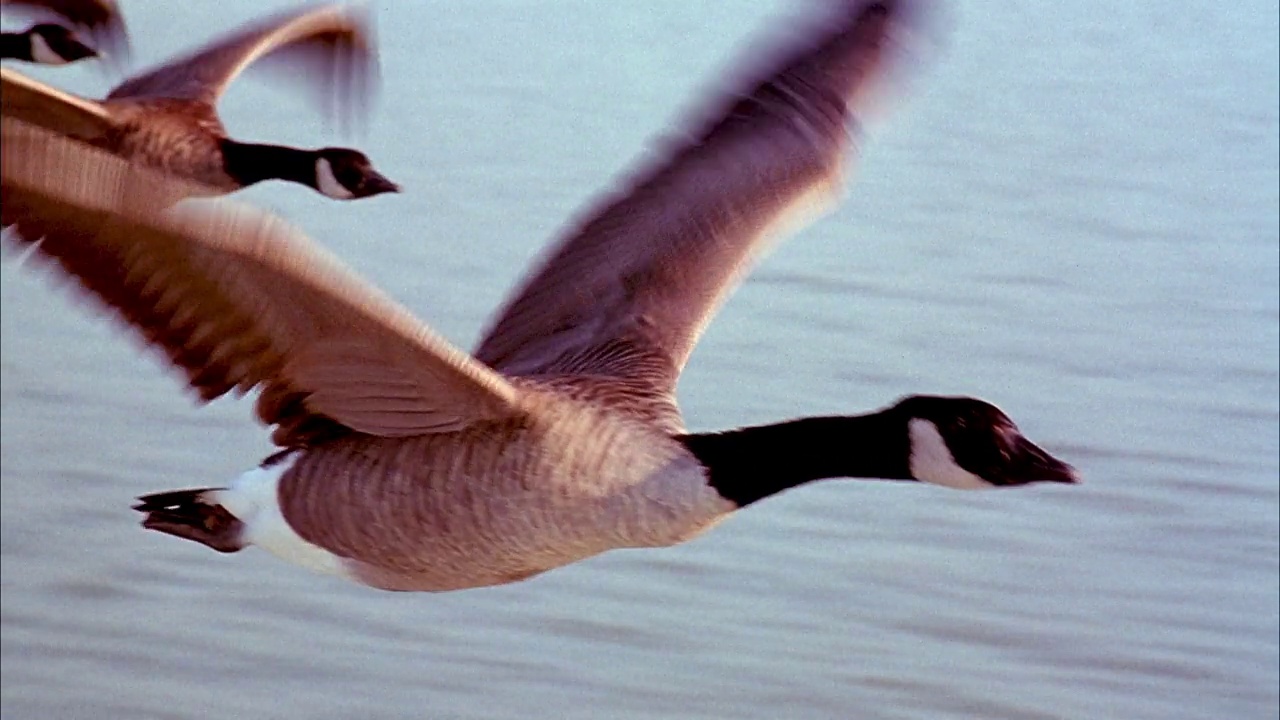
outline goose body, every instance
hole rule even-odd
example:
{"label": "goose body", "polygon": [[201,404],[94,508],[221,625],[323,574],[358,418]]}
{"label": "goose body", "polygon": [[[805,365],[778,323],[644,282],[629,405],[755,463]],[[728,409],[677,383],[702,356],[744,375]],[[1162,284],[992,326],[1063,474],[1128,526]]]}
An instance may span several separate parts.
{"label": "goose body", "polygon": [[359,15],[335,6],[308,9],[274,17],[220,40],[192,54],[125,81],[99,102],[60,91],[7,68],[1,69],[3,114],[100,147],[133,161],[194,181],[208,194],[228,193],[264,180],[277,179],[301,183],[335,199],[356,199],[399,190],[397,186],[375,170],[365,154],[346,148],[300,149],[277,145],[244,143],[229,138],[216,112],[216,103],[235,76],[262,58],[315,61],[321,55],[329,74],[314,80],[330,95],[341,88],[346,96],[338,98],[347,113],[369,100],[354,93],[371,82],[375,60],[370,33]]}
{"label": "goose body", "polygon": [[[286,560],[383,589],[441,591],[512,582],[613,549],[668,546],[695,536],[738,507],[709,487],[701,465],[680,443],[642,423],[563,394],[530,387],[519,399],[535,407],[517,418],[455,432],[396,439],[350,436],[304,452],[292,453],[250,473],[226,489],[205,494],[202,501],[225,508],[236,518],[249,518],[236,543],[255,544]],[[157,509],[149,523],[164,530],[166,509]],[[380,547],[376,558],[365,559],[370,542]],[[263,480],[275,484],[264,492]],[[364,498],[343,504],[341,498]]]}
{"label": "goose body", "polygon": [[227,201],[180,205],[159,215],[145,199],[172,192],[172,180],[6,117],[0,214],[15,236],[76,280],[168,356],[203,400],[257,388],[257,418],[270,427],[280,452],[227,486],[163,492],[138,498],[144,526],[230,553],[255,544],[290,562],[382,589],[442,591],[513,582],[615,548],[670,546],[704,531],[732,512],[795,486],[827,478],[882,478],[968,488],[1075,481],[1074,470],[1027,440],[1003,412],[981,399],[914,395],[870,414],[801,419],[716,433],[689,433],[675,401],[675,383],[704,325],[772,236],[829,199],[841,175],[849,115],[884,71],[895,37],[912,26],[903,3],[849,1],[711,110],[710,120],[575,226],[502,309],[472,355],[462,352],[279,219]]}
{"label": "goose body", "polygon": [[[36,17],[44,21],[36,24],[21,32],[0,32],[0,57],[50,65],[60,65],[98,56],[100,48],[114,59],[125,60],[129,53],[127,32],[123,18],[116,3],[111,0],[0,0],[0,7]],[[91,42],[83,40],[78,32],[62,23],[73,26],[87,34]]]}

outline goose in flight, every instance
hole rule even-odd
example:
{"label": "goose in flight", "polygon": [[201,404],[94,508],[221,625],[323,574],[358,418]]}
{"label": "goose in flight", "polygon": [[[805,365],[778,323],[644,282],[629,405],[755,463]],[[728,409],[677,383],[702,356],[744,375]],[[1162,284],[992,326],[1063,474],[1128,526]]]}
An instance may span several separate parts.
{"label": "goose in flight", "polygon": [[258,389],[256,412],[281,450],[228,485],[156,493],[138,498],[144,527],[231,553],[254,544],[288,561],[384,590],[443,591],[514,582],[612,549],[668,546],[695,536],[741,508],[795,486],[827,478],[882,478],[969,489],[1076,480],[1073,469],[1027,439],[1008,416],[988,402],[968,397],[911,396],[868,414],[806,418],[717,432],[689,432],[674,398],[677,379],[703,327],[784,220],[832,198],[850,143],[847,127],[872,82],[885,75],[896,35],[913,27],[904,2],[843,2],[829,20],[769,58],[764,72],[715,105],[707,121],[578,223],[513,295],[470,356],[451,345],[404,308],[356,276],[282,220],[226,200],[187,202],[158,214],[147,198],[173,180],[6,118],[0,212],[16,240],[87,290],[173,363],[203,400]]}
{"label": "goose in flight", "polygon": [[98,146],[121,156],[195,181],[205,189],[190,191],[211,194],[228,193],[264,180],[277,179],[304,184],[331,198],[349,200],[398,191],[398,186],[376,171],[364,153],[346,148],[301,149],[278,145],[241,142],[228,137],[216,110],[216,103],[232,81],[253,63],[291,62],[307,67],[299,82],[313,83],[331,110],[347,115],[366,111],[377,62],[371,32],[361,14],[341,6],[324,6],[283,14],[241,30],[192,53],[119,84],[104,100],[96,101],[66,93],[7,68],[0,68],[0,98],[3,114]]}
{"label": "goose in flight", "polygon": [[[45,20],[21,32],[0,32],[0,57],[51,65],[60,65],[99,56],[100,49],[113,59],[122,61],[127,59],[129,50],[126,26],[116,3],[112,0],[0,0],[0,7]],[[82,30],[92,39],[92,44],[86,43],[76,31],[62,24],[64,22]]]}

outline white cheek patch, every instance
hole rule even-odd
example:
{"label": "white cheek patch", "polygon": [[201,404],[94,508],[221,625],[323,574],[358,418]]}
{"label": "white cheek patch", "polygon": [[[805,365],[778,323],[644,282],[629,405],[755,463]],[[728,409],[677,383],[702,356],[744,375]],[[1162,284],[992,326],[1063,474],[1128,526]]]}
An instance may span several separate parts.
{"label": "white cheek patch", "polygon": [[982,489],[994,487],[994,484],[987,481],[959,466],[935,424],[927,420],[915,418],[909,421],[910,454],[909,467],[912,476],[918,480],[957,489]]}
{"label": "white cheek patch", "polygon": [[347,578],[351,577],[342,558],[303,539],[289,525],[283,516],[278,500],[277,492],[279,480],[293,464],[294,459],[286,459],[267,468],[257,468],[241,475],[228,489],[210,493],[208,499],[221,505],[245,525],[244,540],[265,550],[283,560],[317,572]]}
{"label": "white cheek patch", "polygon": [[38,33],[31,33],[29,36],[32,60],[37,63],[49,65],[65,65],[68,61],[53,50],[48,44],[42,35]]}
{"label": "white cheek patch", "polygon": [[325,158],[321,157],[316,160],[316,188],[323,194],[331,198],[342,200],[352,199],[354,194],[337,180],[332,170],[330,162]]}

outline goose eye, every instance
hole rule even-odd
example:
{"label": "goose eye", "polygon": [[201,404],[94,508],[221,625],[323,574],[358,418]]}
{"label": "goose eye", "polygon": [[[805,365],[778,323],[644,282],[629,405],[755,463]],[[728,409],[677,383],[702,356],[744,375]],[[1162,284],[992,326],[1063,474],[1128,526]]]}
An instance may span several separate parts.
{"label": "goose eye", "polygon": [[362,181],[363,175],[358,168],[348,161],[340,161],[334,168],[335,177],[342,184],[347,187],[352,188],[358,187]]}

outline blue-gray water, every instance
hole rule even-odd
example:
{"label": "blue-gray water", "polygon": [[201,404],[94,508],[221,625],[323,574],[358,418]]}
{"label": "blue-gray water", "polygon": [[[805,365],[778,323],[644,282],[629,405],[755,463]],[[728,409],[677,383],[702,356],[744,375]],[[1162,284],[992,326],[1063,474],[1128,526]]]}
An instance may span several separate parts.
{"label": "blue-gray water", "polygon": [[[680,390],[690,427],[712,429],[802,415],[871,410],[910,392],[973,393],[1003,406],[1033,438],[1080,467],[1087,484],[974,494],[899,484],[827,482],[758,504],[693,543],[666,550],[616,552],[512,586],[440,595],[379,593],[289,567],[255,550],[228,557],[138,528],[129,500],[145,491],[219,483],[253,465],[270,449],[245,400],[196,408],[172,372],[69,293],[9,256],[3,263],[2,713],[4,718],[973,718],[1259,719],[1277,717],[1280,343],[1277,14],[1275,3],[970,2],[953,8],[949,42],[890,115],[872,124],[841,209],[783,244],[728,303],[693,356]],[[251,79],[236,85],[222,107],[231,131],[255,140],[362,146],[405,194],[338,205],[294,186],[258,187],[242,196],[285,214],[460,345],[470,346],[495,304],[570,216],[606,187],[788,3],[492,1],[379,4],[385,87],[366,137],[342,138],[303,104]],[[265,11],[252,0],[183,4],[126,2],[139,62],[151,62]],[[89,94],[106,89],[95,69],[69,68],[36,74]]]}

